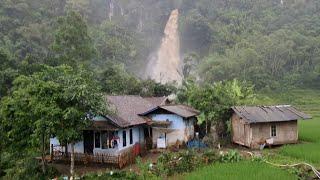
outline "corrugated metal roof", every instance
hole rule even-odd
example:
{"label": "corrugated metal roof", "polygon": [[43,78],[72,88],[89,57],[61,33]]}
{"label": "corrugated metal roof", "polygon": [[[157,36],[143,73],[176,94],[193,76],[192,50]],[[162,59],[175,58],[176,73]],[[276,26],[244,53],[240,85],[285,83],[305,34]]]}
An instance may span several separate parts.
{"label": "corrugated metal roof", "polygon": [[309,119],[312,117],[300,111],[299,111],[295,108],[289,105],[280,105],[276,106],[238,106],[232,107],[232,110],[238,115],[242,118],[246,120],[250,123],[272,122],[290,121],[294,120],[303,119]]}

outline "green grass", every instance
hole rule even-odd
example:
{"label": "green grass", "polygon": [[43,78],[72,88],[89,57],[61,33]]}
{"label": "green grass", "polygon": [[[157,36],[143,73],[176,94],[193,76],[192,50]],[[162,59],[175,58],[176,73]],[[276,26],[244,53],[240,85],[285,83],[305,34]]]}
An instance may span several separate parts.
{"label": "green grass", "polygon": [[312,120],[302,121],[300,121],[298,125],[299,127],[299,139],[303,141],[318,143],[320,143],[320,117],[316,117],[315,115]]}
{"label": "green grass", "polygon": [[183,177],[176,177],[173,179],[199,180],[206,179],[226,179],[235,180],[233,179],[242,180],[262,180],[279,179],[284,180],[289,179],[287,180],[297,179],[296,175],[291,174],[288,172],[279,168],[273,167],[264,163],[245,161],[236,163],[219,163],[208,166],[188,174]]}
{"label": "green grass", "polygon": [[309,143],[307,144],[289,145],[281,147],[280,152],[282,155],[289,156],[293,157],[306,162],[318,164],[320,163],[320,143]]}

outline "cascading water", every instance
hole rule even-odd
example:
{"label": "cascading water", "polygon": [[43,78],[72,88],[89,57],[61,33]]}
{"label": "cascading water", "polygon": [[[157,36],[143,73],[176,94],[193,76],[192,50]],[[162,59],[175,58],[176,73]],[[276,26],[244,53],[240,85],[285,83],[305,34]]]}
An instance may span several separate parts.
{"label": "cascading water", "polygon": [[109,3],[109,14],[108,12],[109,21],[111,21],[114,14],[114,0],[110,0]]}
{"label": "cascading water", "polygon": [[178,9],[172,11],[164,31],[164,36],[162,39],[161,45],[157,53],[153,56],[151,58],[148,63],[146,72],[146,76],[154,80],[163,84],[167,83],[171,83],[175,82],[178,86],[182,83],[183,77],[181,71],[182,67],[182,63],[180,59],[180,44],[178,28],[178,18],[179,14]]}

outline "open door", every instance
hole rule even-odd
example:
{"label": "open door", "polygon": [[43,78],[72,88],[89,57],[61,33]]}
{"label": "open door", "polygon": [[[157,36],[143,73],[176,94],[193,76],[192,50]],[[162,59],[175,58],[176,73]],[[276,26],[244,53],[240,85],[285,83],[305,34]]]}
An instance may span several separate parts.
{"label": "open door", "polygon": [[93,131],[91,131],[87,130],[89,131],[84,131],[83,135],[84,139],[84,153],[89,154],[93,154],[94,142],[94,135]]}

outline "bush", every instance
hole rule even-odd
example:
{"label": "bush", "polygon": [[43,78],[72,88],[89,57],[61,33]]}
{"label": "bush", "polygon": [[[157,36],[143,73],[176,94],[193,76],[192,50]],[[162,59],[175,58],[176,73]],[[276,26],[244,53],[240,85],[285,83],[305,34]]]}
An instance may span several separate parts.
{"label": "bush", "polygon": [[35,158],[31,157],[16,159],[12,158],[14,157],[9,157],[9,161],[13,159],[15,160],[10,162],[12,163],[6,163],[4,168],[5,170],[4,179],[23,179],[27,180],[40,179],[38,180],[52,178],[58,175],[58,174],[57,170],[50,166],[48,166],[47,165],[45,174],[43,174],[41,167],[39,163]]}
{"label": "bush", "polygon": [[204,154],[203,152],[202,157],[205,163],[208,164],[215,162],[217,159],[218,161],[218,157],[216,151],[215,151],[211,149],[204,151]]}
{"label": "bush", "polygon": [[153,172],[158,176],[168,176],[172,175],[176,173],[180,173],[189,172],[195,169],[203,164],[203,159],[201,156],[197,156],[194,150],[189,150],[185,151],[181,151],[177,153],[165,153],[161,155],[158,159],[158,164],[157,162],[156,168]]}
{"label": "bush", "polygon": [[229,151],[225,154],[221,154],[220,157],[220,162],[227,163],[231,163],[238,162],[242,160],[241,156],[238,151],[234,150],[231,150]]}
{"label": "bush", "polygon": [[152,171],[154,171],[154,169],[153,164],[149,161],[148,161],[144,163],[142,161],[140,157],[139,157],[136,159],[137,165],[139,168],[140,172],[139,177],[140,177],[139,179],[147,180],[148,178],[148,180],[152,179],[156,179],[156,177]]}

